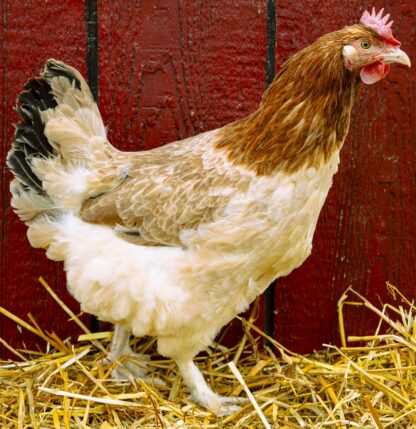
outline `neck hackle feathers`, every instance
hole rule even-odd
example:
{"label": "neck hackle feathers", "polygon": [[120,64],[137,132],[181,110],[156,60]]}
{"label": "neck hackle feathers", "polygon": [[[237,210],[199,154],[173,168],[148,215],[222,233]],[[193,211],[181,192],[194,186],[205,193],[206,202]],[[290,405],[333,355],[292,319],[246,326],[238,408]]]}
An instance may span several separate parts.
{"label": "neck hackle feathers", "polygon": [[342,55],[342,48],[355,40],[371,37],[374,32],[388,45],[397,47],[401,44],[393,37],[391,27],[393,22],[389,20],[390,14],[383,16],[384,8],[377,13],[373,7],[371,13],[365,11],[361,18],[360,23],[323,36],[307,47],[295,54],[284,63],[273,82],[264,95],[259,109],[251,115],[223,128],[216,147],[225,150],[229,161],[236,165],[245,166],[260,176],[272,174],[277,171],[283,171],[289,174],[306,167],[318,167],[327,162],[334,152],[340,149],[348,132],[351,109],[359,91],[359,86],[362,81],[358,73],[351,73],[345,66]]}
{"label": "neck hackle feathers", "polygon": [[375,31],[380,37],[385,42],[394,46],[400,46],[400,42],[394,38],[391,28],[393,21],[388,22],[390,15],[388,14],[383,17],[384,7],[376,14],[375,8],[373,6],[371,14],[367,11],[364,12],[360,20],[361,24]]}

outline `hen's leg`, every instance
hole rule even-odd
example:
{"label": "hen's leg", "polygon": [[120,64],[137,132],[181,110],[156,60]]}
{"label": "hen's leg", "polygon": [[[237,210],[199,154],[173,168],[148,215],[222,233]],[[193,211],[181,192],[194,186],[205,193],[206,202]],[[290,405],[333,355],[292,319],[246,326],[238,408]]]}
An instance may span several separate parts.
{"label": "hen's leg", "polygon": [[120,325],[114,325],[114,330],[109,356],[117,359],[123,355],[128,355],[133,353],[129,345],[129,341],[131,333]]}
{"label": "hen's leg", "polygon": [[[121,325],[115,325],[115,328],[108,357],[104,362],[107,363],[113,363],[114,361],[118,361],[122,363],[122,365],[117,365],[112,372],[112,377],[123,380],[129,379],[129,375],[131,375],[135,378],[142,378],[147,374],[146,365],[143,361],[148,360],[146,356],[133,353],[129,345],[129,341],[131,333]],[[121,357],[126,356],[125,359]]]}
{"label": "hen's leg", "polygon": [[218,415],[229,415],[239,410],[240,408],[237,404],[248,402],[246,398],[232,397],[224,397],[217,394],[212,391],[205,381],[202,374],[192,360],[184,360],[182,361],[176,361],[181,372],[184,382],[191,392],[190,399],[207,409]]}

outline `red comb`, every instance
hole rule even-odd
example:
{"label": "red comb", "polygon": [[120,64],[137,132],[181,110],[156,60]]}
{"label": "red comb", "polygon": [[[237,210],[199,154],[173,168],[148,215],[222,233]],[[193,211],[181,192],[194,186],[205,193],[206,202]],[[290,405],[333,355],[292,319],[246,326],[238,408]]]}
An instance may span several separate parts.
{"label": "red comb", "polygon": [[371,14],[367,11],[364,12],[361,18],[360,23],[369,28],[375,31],[381,38],[381,39],[390,44],[396,46],[400,46],[400,42],[396,40],[393,36],[391,28],[393,21],[388,22],[390,15],[388,14],[383,17],[384,9],[383,7],[377,15],[373,6]]}

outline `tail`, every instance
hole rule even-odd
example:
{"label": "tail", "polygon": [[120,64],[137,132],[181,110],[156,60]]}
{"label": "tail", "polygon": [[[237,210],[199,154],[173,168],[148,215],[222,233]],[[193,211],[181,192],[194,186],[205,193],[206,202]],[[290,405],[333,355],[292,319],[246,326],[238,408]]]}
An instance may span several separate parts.
{"label": "tail", "polygon": [[68,212],[77,213],[85,199],[99,194],[115,184],[113,179],[105,181],[95,166],[102,161],[106,161],[114,149],[107,141],[105,128],[98,109],[88,86],[78,71],[60,61],[48,60],[41,72],[41,77],[31,79],[25,84],[23,92],[18,96],[16,112],[22,117],[16,125],[15,139],[7,157],[7,165],[15,177],[10,186],[12,196],[11,205],[20,218],[29,226],[28,236],[33,238],[34,247],[48,247],[48,236],[52,236],[55,229],[51,227],[59,217]]}

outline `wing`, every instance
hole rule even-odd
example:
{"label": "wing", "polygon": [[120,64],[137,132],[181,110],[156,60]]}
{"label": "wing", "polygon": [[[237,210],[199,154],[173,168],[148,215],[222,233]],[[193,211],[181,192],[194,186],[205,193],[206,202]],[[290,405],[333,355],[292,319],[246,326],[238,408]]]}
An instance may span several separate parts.
{"label": "wing", "polygon": [[171,144],[150,151],[131,153],[121,153],[118,163],[125,163],[129,176],[114,190],[86,201],[80,214],[85,221],[103,223],[114,226],[122,237],[129,241],[141,244],[181,246],[181,231],[197,228],[201,224],[214,222],[223,216],[225,208],[231,197],[247,189],[249,180],[236,169],[231,168],[221,153],[215,151],[210,142],[212,132]]}

